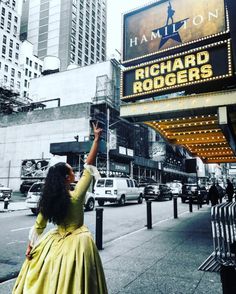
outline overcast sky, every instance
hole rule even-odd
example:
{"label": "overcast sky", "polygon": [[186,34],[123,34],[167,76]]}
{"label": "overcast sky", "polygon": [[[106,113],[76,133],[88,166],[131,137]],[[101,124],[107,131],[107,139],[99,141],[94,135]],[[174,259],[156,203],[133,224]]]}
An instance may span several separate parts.
{"label": "overcast sky", "polygon": [[154,1],[146,0],[107,0],[107,54],[108,58],[111,54],[115,53],[115,49],[116,49],[121,52],[121,17],[122,13],[126,12],[133,9],[148,3],[152,2]]}

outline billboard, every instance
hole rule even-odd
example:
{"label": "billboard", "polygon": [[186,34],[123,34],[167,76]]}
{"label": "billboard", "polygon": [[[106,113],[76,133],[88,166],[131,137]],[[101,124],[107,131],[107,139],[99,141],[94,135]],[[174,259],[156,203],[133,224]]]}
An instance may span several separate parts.
{"label": "billboard", "polygon": [[21,178],[31,178],[29,179],[36,178],[44,178],[46,177],[49,166],[49,159],[25,159],[27,160],[22,160],[21,167]]}
{"label": "billboard", "polygon": [[166,155],[166,143],[162,142],[152,142],[150,146],[149,147],[149,154],[152,159],[156,161],[165,161]]}
{"label": "billboard", "polygon": [[224,0],[199,0],[195,1],[191,0],[161,0],[147,5],[141,8],[134,10],[123,15],[123,35],[122,62],[123,64],[135,61],[163,52],[210,38],[228,32],[228,22],[226,22],[226,13]]}
{"label": "billboard", "polygon": [[232,76],[231,46],[230,39],[229,39],[190,50],[173,55],[165,57],[139,65],[124,69],[121,73],[121,99],[126,100],[141,99],[153,96],[157,93],[160,95],[173,90],[174,92],[183,90],[188,86],[224,79]]}

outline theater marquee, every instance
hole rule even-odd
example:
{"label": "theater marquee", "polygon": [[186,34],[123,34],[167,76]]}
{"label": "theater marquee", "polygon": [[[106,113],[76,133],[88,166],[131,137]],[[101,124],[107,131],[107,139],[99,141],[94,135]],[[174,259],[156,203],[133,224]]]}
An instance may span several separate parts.
{"label": "theater marquee", "polygon": [[122,62],[124,65],[163,52],[216,36],[223,34],[228,31],[228,23],[226,19],[224,0],[173,0],[169,1],[165,0],[161,0],[150,4],[143,7],[127,13],[123,15],[123,39]]}
{"label": "theater marquee", "polygon": [[222,79],[232,76],[231,59],[231,45],[230,40],[227,40],[215,43],[170,56],[165,57],[160,59],[137,66],[126,68],[121,74],[121,99],[126,100],[141,99],[152,96],[157,93],[160,95],[170,90],[180,91],[184,89],[184,87]]}

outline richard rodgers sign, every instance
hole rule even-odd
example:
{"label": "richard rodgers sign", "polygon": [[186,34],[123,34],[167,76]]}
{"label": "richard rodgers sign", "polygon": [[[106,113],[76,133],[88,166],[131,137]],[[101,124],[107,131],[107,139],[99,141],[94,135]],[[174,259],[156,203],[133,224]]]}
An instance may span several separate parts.
{"label": "richard rodgers sign", "polygon": [[230,49],[231,51],[230,40],[220,42],[197,48],[178,54],[155,60],[141,65],[128,68],[123,71],[121,75],[121,99],[140,99],[151,96],[156,93],[160,94],[160,92],[164,93],[172,89],[180,90],[184,87],[229,77],[232,75],[231,62],[230,58],[231,54]]}

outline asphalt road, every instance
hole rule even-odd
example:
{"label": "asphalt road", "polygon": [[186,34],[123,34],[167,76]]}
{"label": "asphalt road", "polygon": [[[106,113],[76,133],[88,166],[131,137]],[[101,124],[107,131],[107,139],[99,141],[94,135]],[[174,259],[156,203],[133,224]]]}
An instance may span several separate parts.
{"label": "asphalt road", "polygon": [[[1,229],[0,232],[0,282],[7,280],[16,276],[25,257],[25,251],[28,241],[28,233],[30,228],[34,223],[35,217],[30,210],[24,210],[0,214]],[[108,204],[104,206],[103,217],[103,237],[104,251],[106,247],[106,243],[111,242],[125,235],[141,229],[146,225],[146,204],[144,200],[143,204],[129,203],[122,207],[113,204],[111,205]],[[168,201],[156,202],[155,200],[152,204],[152,220],[153,224],[160,221],[165,220],[169,218],[173,218],[173,201]],[[90,212],[85,212],[85,223],[89,228],[93,235],[95,236],[96,211],[92,211]],[[180,214],[188,210],[188,204],[182,204],[178,198],[178,213]],[[53,225],[49,223],[47,230],[51,229]],[[193,209],[198,209],[195,205]]]}

